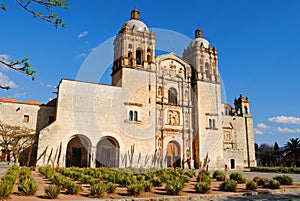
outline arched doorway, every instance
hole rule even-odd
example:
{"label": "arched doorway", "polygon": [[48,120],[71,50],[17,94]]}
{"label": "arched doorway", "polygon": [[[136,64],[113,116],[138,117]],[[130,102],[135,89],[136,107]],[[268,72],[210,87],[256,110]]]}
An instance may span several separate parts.
{"label": "arched doorway", "polygon": [[70,167],[74,166],[79,167],[89,167],[90,165],[90,150],[91,144],[88,138],[85,137],[80,135],[77,135],[70,140],[67,146],[66,161],[66,167]]}
{"label": "arched doorway", "polygon": [[167,148],[167,167],[179,167],[180,169],[181,165],[180,148],[179,144],[176,141],[172,141],[168,143]]}
{"label": "arched doorway", "polygon": [[230,162],[231,165],[231,169],[235,169],[235,159],[231,159]]}
{"label": "arched doorway", "polygon": [[97,145],[96,162],[96,167],[118,167],[119,165],[119,145],[117,141],[113,138],[109,137],[105,137],[99,141]]}

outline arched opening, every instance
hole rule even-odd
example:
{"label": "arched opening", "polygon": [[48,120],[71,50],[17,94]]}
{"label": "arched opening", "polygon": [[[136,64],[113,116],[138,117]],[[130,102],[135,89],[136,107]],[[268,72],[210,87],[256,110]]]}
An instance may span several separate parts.
{"label": "arched opening", "polygon": [[211,130],[212,126],[212,121],[213,120],[209,119],[209,127]]}
{"label": "arched opening", "polygon": [[133,121],[133,111],[129,111],[129,121]]}
{"label": "arched opening", "polygon": [[105,137],[99,141],[97,145],[96,162],[96,167],[108,167],[115,168],[119,166],[119,143],[113,138],[109,137]]}
{"label": "arched opening", "polygon": [[208,62],[206,62],[205,65],[205,70],[206,76],[209,76],[210,74],[210,66]]}
{"label": "arched opening", "polygon": [[214,128],[216,128],[215,119],[213,119],[212,122],[212,128],[216,129]]}
{"label": "arched opening", "polygon": [[180,169],[181,165],[180,148],[179,144],[176,141],[172,141],[168,143],[167,148],[167,167],[174,167],[172,168],[179,167]]}
{"label": "arched opening", "polygon": [[67,146],[66,161],[66,167],[70,167],[74,166],[79,167],[89,167],[90,165],[90,149],[91,145],[90,141],[84,136],[78,135],[76,136],[70,140]]}
{"label": "arched opening", "polygon": [[138,121],[138,112],[136,110],[134,113],[134,121]]}
{"label": "arched opening", "polygon": [[137,65],[142,65],[142,50],[138,49],[136,51],[136,61]]}
{"label": "arched opening", "polygon": [[248,107],[246,106],[244,106],[244,114],[248,114]]}
{"label": "arched opening", "polygon": [[231,169],[235,169],[235,159],[231,159],[230,162],[231,165]]}
{"label": "arched opening", "polygon": [[171,87],[168,91],[168,103],[171,104],[177,104],[177,90],[176,89],[172,87],[172,89]]}

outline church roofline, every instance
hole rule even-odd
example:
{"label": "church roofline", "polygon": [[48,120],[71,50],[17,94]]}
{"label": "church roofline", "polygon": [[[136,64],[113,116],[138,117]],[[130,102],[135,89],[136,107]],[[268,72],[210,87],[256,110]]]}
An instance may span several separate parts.
{"label": "church roofline", "polygon": [[121,88],[123,87],[115,86],[114,86],[110,84],[96,83],[94,82],[84,81],[72,79],[62,78],[59,83],[59,85],[64,81],[76,82],[90,84],[101,86],[104,86],[116,88]]}

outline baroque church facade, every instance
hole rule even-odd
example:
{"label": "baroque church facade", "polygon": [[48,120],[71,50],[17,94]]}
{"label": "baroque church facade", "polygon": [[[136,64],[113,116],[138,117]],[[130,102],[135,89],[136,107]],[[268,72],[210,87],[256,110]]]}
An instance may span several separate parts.
{"label": "baroque church facade", "polygon": [[[58,161],[60,166],[97,167],[158,167],[199,168],[205,157],[210,157],[209,169],[222,169],[226,166],[231,169],[239,169],[255,166],[254,136],[253,121],[250,111],[250,101],[241,95],[235,100],[233,106],[222,103],[220,80],[218,70],[218,51],[203,37],[200,29],[195,30],[195,38],[183,52],[182,57],[172,53],[155,56],[156,35],[140,19],[140,13],[136,9],[131,12],[131,19],[122,26],[114,41],[114,60],[112,70],[112,85],[107,85],[64,79],[59,84],[57,98],[46,105],[33,102],[19,102],[9,99],[0,99],[0,122],[11,124],[16,124],[32,128],[39,133],[37,153],[38,165],[45,165],[51,161]],[[61,157],[54,153],[61,149]],[[28,122],[23,122],[28,115]],[[16,113],[16,107],[20,108]]]}

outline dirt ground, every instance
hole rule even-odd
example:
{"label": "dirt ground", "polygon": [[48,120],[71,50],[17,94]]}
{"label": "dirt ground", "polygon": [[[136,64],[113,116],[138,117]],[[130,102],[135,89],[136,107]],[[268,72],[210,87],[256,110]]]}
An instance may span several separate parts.
{"label": "dirt ground", "polygon": [[[32,174],[38,186],[38,190],[34,196],[23,196],[18,193],[17,184],[15,184],[12,195],[11,195],[9,200],[16,201],[21,201],[19,200],[25,201],[46,200],[47,198],[43,189],[50,184],[52,183],[37,171],[33,171]],[[95,199],[89,196],[89,185],[85,183],[82,187],[82,191],[77,195],[69,195],[62,191],[58,197],[58,199],[65,200],[84,200]],[[118,187],[113,194],[105,194],[103,199],[118,199],[131,198],[127,194],[126,188],[120,188]],[[197,181],[195,176],[190,182],[186,184],[183,190],[179,195],[180,196],[188,195],[189,196],[195,196],[200,195],[195,192],[194,185]],[[165,186],[161,187],[153,188],[152,192],[146,193],[142,193],[139,197],[159,197],[168,196],[165,190]],[[212,188],[211,189],[210,194],[226,194],[229,192],[224,192],[219,190],[219,186],[221,182],[218,182],[212,179],[211,184]],[[245,184],[238,184],[237,192],[250,192],[246,189]],[[294,184],[290,186],[285,186],[283,185],[279,188],[283,189],[287,189],[300,188],[300,184]],[[259,188],[256,190],[265,190],[267,189]],[[0,177],[4,174],[4,172]]]}

